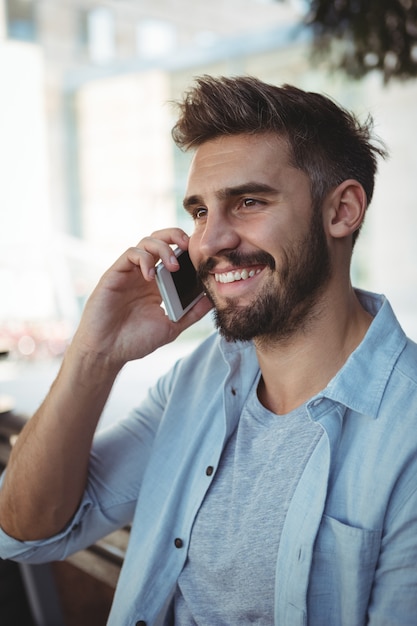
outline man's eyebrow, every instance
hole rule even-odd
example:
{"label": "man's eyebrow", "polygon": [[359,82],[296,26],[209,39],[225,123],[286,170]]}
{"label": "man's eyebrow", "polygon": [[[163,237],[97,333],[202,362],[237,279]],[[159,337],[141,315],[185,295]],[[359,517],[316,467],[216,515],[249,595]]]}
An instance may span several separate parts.
{"label": "man's eyebrow", "polygon": [[189,196],[184,198],[183,202],[183,206],[185,210],[190,211],[194,206],[199,205],[203,204],[203,202],[201,196],[197,195],[191,195]]}
{"label": "man's eyebrow", "polygon": [[[264,183],[256,182],[249,182],[243,184],[218,190],[216,194],[219,199],[224,200],[235,197],[250,194],[262,193],[265,194],[274,194],[279,193],[277,189]],[[198,195],[191,195],[184,198],[183,205],[186,210],[190,210],[193,207],[200,204],[203,205],[204,203],[202,196]]]}
{"label": "man's eyebrow", "polygon": [[227,199],[233,197],[244,195],[257,193],[270,194],[277,193],[278,190],[264,183],[254,181],[231,187],[228,187],[218,191],[217,196],[221,199]]}

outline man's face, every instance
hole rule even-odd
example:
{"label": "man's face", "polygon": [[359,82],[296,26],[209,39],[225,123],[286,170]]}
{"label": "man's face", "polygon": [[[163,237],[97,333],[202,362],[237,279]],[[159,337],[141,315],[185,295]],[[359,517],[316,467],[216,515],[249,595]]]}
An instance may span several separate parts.
{"label": "man's face", "polygon": [[201,276],[207,292],[215,307],[215,319],[221,333],[229,340],[247,340],[261,337],[269,341],[287,338],[306,324],[315,312],[314,308],[330,276],[330,259],[320,211],[312,210],[309,181],[306,175],[288,164],[288,148],[284,140],[272,134],[256,135],[242,134],[208,141],[197,149],[191,167],[184,206],[193,216],[195,228],[190,241],[190,255]]}

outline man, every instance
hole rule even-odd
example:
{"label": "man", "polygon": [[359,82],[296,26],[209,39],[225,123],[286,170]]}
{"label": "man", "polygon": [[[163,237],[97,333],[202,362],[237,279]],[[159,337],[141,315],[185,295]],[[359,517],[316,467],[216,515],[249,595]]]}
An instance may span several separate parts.
{"label": "man", "polygon": [[[385,150],[372,142],[370,123],[360,125],[354,117],[324,97],[288,86],[277,88],[251,78],[201,78],[185,98],[173,134],[178,145],[194,151],[184,203],[195,224],[190,239],[178,227],[158,231],[121,256],[102,278],[90,299],[59,374],[42,406],[24,429],[13,452],[2,487],[0,504],[1,556],[31,562],[60,559],[131,521],[131,537],[109,621],[116,626],[139,624],[233,625],[237,624],[339,626],[416,624],[417,604],[417,347],[406,338],[385,298],[352,289],[349,276],[352,248],[372,197],[377,156]],[[219,331],[175,366],[127,419],[93,438],[97,422],[118,372],[128,360],[144,357],[202,317],[213,304]],[[172,323],[160,307],[160,298],[154,279],[156,262],[161,258],[171,271],[178,270],[171,244],[188,249],[208,293],[180,322]]]}

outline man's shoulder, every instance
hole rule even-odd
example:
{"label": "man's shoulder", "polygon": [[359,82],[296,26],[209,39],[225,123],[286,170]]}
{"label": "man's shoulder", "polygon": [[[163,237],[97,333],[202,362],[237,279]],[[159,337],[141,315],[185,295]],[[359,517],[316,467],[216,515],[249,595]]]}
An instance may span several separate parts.
{"label": "man's shoulder", "polygon": [[225,380],[229,377],[239,376],[242,384],[252,380],[254,373],[259,367],[255,349],[251,342],[228,342],[216,331],[207,337],[188,355],[181,359],[170,373],[170,384],[178,385],[187,380],[194,389],[202,385],[206,391],[223,386]]}

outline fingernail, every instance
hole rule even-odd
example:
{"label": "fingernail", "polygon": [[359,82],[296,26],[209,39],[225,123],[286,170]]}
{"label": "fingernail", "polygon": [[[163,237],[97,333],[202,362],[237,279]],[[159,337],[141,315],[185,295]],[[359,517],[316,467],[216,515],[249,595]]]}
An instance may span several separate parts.
{"label": "fingernail", "polygon": [[151,268],[148,273],[149,278],[153,279],[155,276],[155,268]]}
{"label": "fingernail", "polygon": [[170,258],[170,263],[174,265],[179,265],[179,263],[175,255],[172,255]]}

